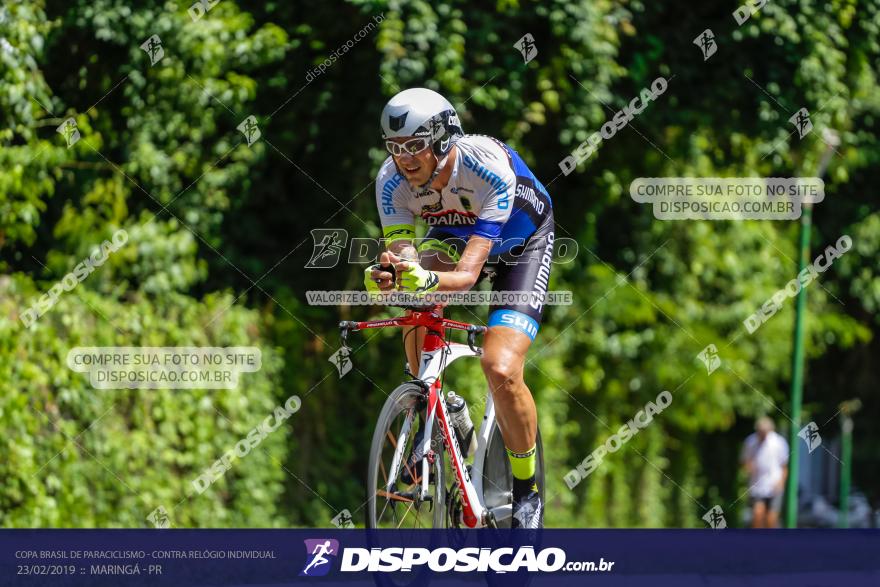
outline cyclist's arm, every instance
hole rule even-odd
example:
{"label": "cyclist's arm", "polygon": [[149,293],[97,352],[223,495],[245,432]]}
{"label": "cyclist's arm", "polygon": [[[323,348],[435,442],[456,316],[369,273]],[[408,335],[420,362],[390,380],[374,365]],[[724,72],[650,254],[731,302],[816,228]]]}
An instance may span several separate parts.
{"label": "cyclist's arm", "polygon": [[[480,275],[481,270],[487,259],[492,246],[492,241],[483,237],[471,236],[455,269],[451,271],[433,271],[429,272],[432,276],[436,276],[436,287],[431,291],[466,291],[475,285]],[[412,268],[412,264],[393,255],[389,260],[394,263],[398,271],[405,271]],[[376,277],[381,277],[384,282],[385,276],[376,274]]]}
{"label": "cyclist's arm", "polygon": [[[415,235],[414,214],[408,207],[405,195],[405,187],[403,178],[398,174],[390,156],[380,169],[376,182],[376,202],[381,222],[385,249],[403,259],[414,261],[418,259],[418,254],[414,244]],[[378,285],[381,290],[386,291],[393,289],[395,284],[391,281],[391,273],[374,271],[370,274],[374,280],[379,279]]]}
{"label": "cyclist's arm", "polygon": [[468,241],[460,259],[454,271],[436,272],[439,280],[438,291],[467,291],[475,285],[480,275],[483,266],[488,258],[493,242],[489,239],[477,236],[471,236]]}
{"label": "cyclist's arm", "polygon": [[386,241],[386,250],[395,254],[403,260],[418,260],[418,253],[413,241],[407,238],[402,238],[389,242]]}

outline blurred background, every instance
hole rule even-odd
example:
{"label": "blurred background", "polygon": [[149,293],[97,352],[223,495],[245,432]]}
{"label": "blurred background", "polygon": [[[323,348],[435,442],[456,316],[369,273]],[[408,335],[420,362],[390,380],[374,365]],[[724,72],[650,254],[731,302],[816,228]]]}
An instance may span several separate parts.
{"label": "blurred background", "polygon": [[[635,177],[813,176],[828,148],[821,131],[832,128],[841,138],[827,163],[825,200],[814,207],[809,260],[847,234],[854,245],[807,289],[802,423],[815,422],[824,447],[811,453],[799,442],[801,525],[834,525],[839,497],[841,402],[858,398],[862,408],[853,415],[851,524],[872,524],[880,501],[880,396],[880,263],[880,216],[878,212],[880,3],[875,0],[775,1],[755,10],[728,1],[715,3],[584,0],[429,2],[421,0],[132,2],[120,0],[25,0],[0,7],[0,487],[0,525],[7,527],[144,527],[160,505],[176,527],[261,527],[330,526],[343,509],[362,524],[366,462],[373,425],[387,394],[403,379],[400,337],[393,331],[352,339],[354,368],[341,379],[329,359],[339,347],[337,321],[396,314],[375,308],[308,306],[306,290],[361,289],[363,265],[342,263],[331,269],[307,269],[315,228],[344,228],[350,237],[380,237],[373,179],[384,157],[377,115],[390,96],[405,87],[428,86],[451,99],[467,132],[496,136],[517,149],[553,196],[558,235],[576,239],[580,248],[573,262],[555,265],[551,289],[573,291],[574,305],[549,307],[525,375],[537,401],[546,454],[549,527],[706,527],[702,515],[718,504],[731,527],[744,524],[747,485],[738,454],[757,417],[768,414],[787,438],[790,430],[794,299],[752,335],[741,323],[797,274],[798,221],[660,221],[628,195]],[[253,345],[263,349],[263,367],[233,390],[101,391],[65,365],[74,346],[142,346]],[[189,483],[294,393],[302,399],[302,409],[200,496]],[[672,404],[571,491],[562,478],[664,389],[674,393]],[[667,90],[568,176],[558,163],[660,75],[669,80]],[[21,313],[121,227],[128,242],[28,328]],[[477,408],[486,386],[476,362],[455,364],[446,383]],[[788,119],[805,107],[815,129],[801,139]],[[712,343],[721,362],[712,374],[696,356]],[[453,318],[484,323],[487,308],[455,310]],[[251,143],[237,127],[252,115],[261,135]],[[708,59],[696,39],[709,28],[717,50]],[[525,56],[519,39],[529,34],[536,52]],[[59,132],[72,117],[78,134]]]}

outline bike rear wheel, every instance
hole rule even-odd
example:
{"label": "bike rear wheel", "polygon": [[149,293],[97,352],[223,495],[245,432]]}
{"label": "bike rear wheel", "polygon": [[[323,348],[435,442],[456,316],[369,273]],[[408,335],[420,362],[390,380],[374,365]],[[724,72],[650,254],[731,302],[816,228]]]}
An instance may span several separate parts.
{"label": "bike rear wheel", "polygon": [[422,461],[418,461],[415,467],[410,467],[407,462],[413,452],[415,436],[425,423],[425,413],[427,405],[427,394],[422,387],[413,383],[404,383],[390,394],[379,416],[372,440],[367,475],[367,527],[372,529],[385,528],[445,528],[445,499],[444,452],[439,430],[435,423],[431,445],[434,456],[434,463],[429,465],[428,499],[422,499],[421,490]]}
{"label": "bike rear wheel", "polygon": [[[504,508],[505,516],[496,516],[496,523],[499,528],[510,528],[512,520],[512,495],[513,481],[512,472],[499,426],[495,421],[490,432],[485,463],[483,470],[483,502],[490,511]],[[539,427],[536,442],[536,477],[542,502],[546,508],[545,495],[545,477],[542,440]],[[541,519],[542,527],[544,514],[542,510]]]}

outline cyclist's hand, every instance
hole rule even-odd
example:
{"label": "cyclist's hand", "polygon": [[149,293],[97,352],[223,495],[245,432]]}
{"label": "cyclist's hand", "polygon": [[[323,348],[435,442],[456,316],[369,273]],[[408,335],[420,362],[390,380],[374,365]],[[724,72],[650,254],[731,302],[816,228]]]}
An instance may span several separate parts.
{"label": "cyclist's hand", "polygon": [[367,267],[364,272],[364,283],[367,291],[373,293],[377,293],[394,289],[395,273],[392,258],[393,256],[384,251],[380,256],[380,263]]}
{"label": "cyclist's hand", "polygon": [[439,285],[439,279],[436,273],[428,270],[422,267],[417,262],[411,261],[397,262],[395,266],[399,276],[398,281],[398,290],[417,293],[426,293],[436,291]]}

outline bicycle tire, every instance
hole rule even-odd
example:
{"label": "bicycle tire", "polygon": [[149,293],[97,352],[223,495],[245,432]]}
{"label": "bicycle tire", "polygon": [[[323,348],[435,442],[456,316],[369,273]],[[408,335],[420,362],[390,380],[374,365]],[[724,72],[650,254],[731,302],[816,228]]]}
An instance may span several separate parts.
{"label": "bicycle tire", "polygon": [[[370,449],[367,476],[367,502],[366,525],[369,530],[384,527],[377,514],[380,503],[387,508],[390,502],[387,498],[383,501],[378,493],[380,475],[389,468],[382,458],[387,455],[386,443],[390,442],[389,433],[397,417],[407,410],[416,408],[418,402],[428,403],[423,388],[416,383],[408,382],[399,386],[389,395],[377,420]],[[432,492],[433,503],[429,504],[431,509],[431,528],[445,528],[445,495],[444,452],[441,442],[435,442],[435,460],[432,470],[434,477],[429,483]],[[434,441],[440,437],[436,419],[434,425]],[[404,446],[404,458],[408,458],[411,450]],[[424,507],[423,501],[417,509]]]}
{"label": "bicycle tire", "polygon": [[[493,425],[489,435],[489,442],[487,443],[485,463],[482,474],[483,502],[489,509],[503,505],[512,505],[512,494],[513,478],[509,460],[499,426],[496,420]],[[546,508],[545,493],[545,473],[542,442],[540,429],[538,426],[536,441],[536,477],[542,502]],[[511,528],[512,517],[498,522],[498,528]],[[543,528],[544,510],[541,512],[541,524]]]}

